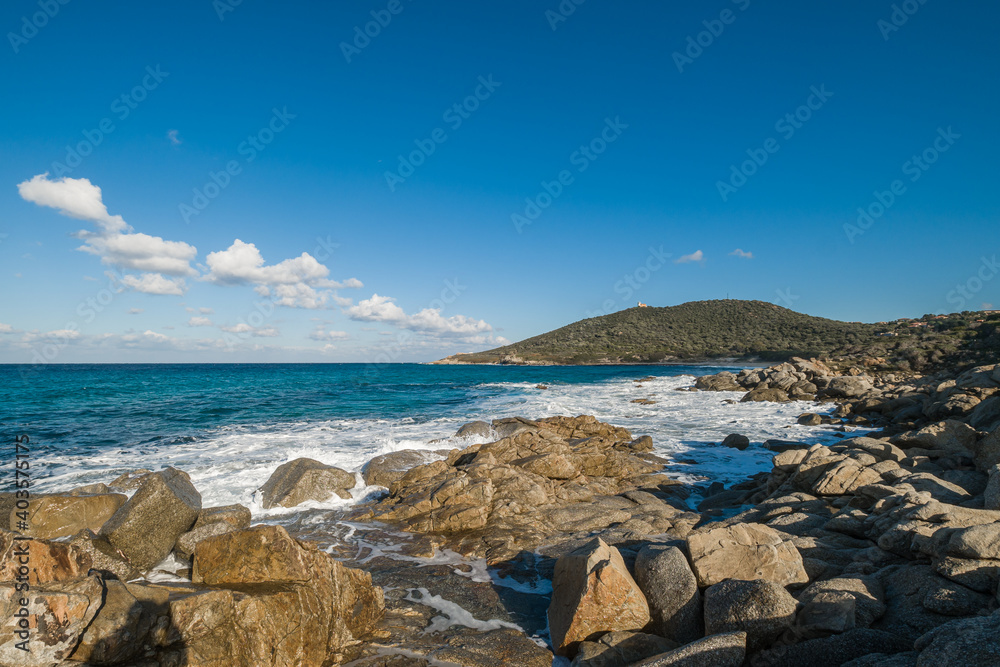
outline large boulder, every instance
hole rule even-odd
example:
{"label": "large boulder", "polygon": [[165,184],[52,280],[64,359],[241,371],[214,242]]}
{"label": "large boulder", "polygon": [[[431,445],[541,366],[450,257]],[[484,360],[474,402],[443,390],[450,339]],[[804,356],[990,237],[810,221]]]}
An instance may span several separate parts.
{"label": "large boulder", "polygon": [[578,652],[570,667],[625,667],[637,661],[679,648],[677,642],[655,635],[632,632],[610,632],[593,642],[588,641],[580,643]]}
{"label": "large boulder", "polygon": [[873,389],[873,385],[870,379],[865,376],[841,376],[832,378],[824,391],[825,395],[835,398],[853,398],[862,396]]}
{"label": "large boulder", "polygon": [[894,442],[905,449],[917,448],[941,452],[968,455],[973,451],[977,438],[977,431],[967,424],[956,420],[946,420],[925,427],[917,431],[899,435]]}
{"label": "large boulder", "polygon": [[988,471],[994,466],[1000,464],[1000,428],[996,428],[987,436],[974,445],[974,458],[977,469],[984,471]]}
{"label": "large boulder", "polygon": [[[21,667],[49,667],[62,664],[72,654],[84,632],[91,623],[103,603],[104,587],[100,576],[88,576],[60,582],[51,582],[39,587],[33,587],[26,598],[24,593],[16,590],[13,583],[0,583],[0,612],[4,621],[0,626],[0,664]],[[22,608],[20,603],[23,598],[27,600],[27,629],[19,627],[15,622]],[[26,642],[27,651],[17,647],[20,642]]]}
{"label": "large boulder", "polygon": [[243,529],[249,527],[251,520],[251,511],[246,507],[239,504],[232,505],[202,508],[194,525],[195,530],[205,525],[222,522],[230,525],[237,529]]}
{"label": "large boulder", "polygon": [[765,665],[769,667],[839,667],[851,661],[873,653],[882,653],[888,655],[909,651],[912,647],[912,642],[887,632],[869,629],[855,629],[833,636],[809,640],[786,646],[775,647],[758,653],[754,658],[754,664]]}
{"label": "large boulder", "polygon": [[[73,494],[50,494],[35,496],[29,506],[27,522],[29,527],[19,531],[38,539],[54,539],[71,536],[84,529],[98,531],[126,501],[127,497],[122,494],[79,495]],[[10,530],[19,530],[20,519],[16,510],[10,514]]]}
{"label": "large boulder", "polygon": [[791,541],[785,540],[779,532],[769,527],[755,524],[737,524],[688,535],[687,544],[693,570],[701,586],[707,587],[732,578],[747,580],[763,579],[783,585],[803,584],[809,581],[801,555]]}
{"label": "large boulder", "polygon": [[724,371],[714,375],[702,376],[696,379],[695,387],[704,391],[741,391],[744,389],[736,382],[736,377],[732,372]]}
{"label": "large boulder", "polygon": [[187,475],[171,467],[159,472],[145,476],[137,491],[101,528],[100,534],[136,568],[143,572],[150,570],[168,555],[179,537],[193,526],[201,509],[201,496],[191,483]]}
{"label": "large boulder", "polygon": [[349,491],[357,484],[354,474],[312,459],[300,458],[280,465],[260,489],[263,508],[268,509],[279,506],[284,507],[294,507],[306,501],[327,501],[334,495],[347,499],[351,498]]}
{"label": "large boulder", "polygon": [[747,652],[754,653],[771,645],[794,622],[797,602],[781,585],[765,580],[744,581],[732,579],[711,586],[706,590],[704,607],[705,631],[709,635],[729,632],[744,631],[747,635]]}
{"label": "large boulder", "polygon": [[676,649],[633,664],[629,667],[741,667],[746,656],[746,632],[732,632],[709,636]]}
{"label": "large boulder", "polygon": [[785,403],[791,400],[787,392],[775,387],[766,387],[760,386],[750,391],[741,398],[741,402],[774,402]]}
{"label": "large boulder", "polygon": [[681,550],[672,546],[649,544],[638,552],[634,567],[636,581],[649,603],[652,620],[651,630],[657,634],[684,644],[697,640],[703,636],[702,598],[697,581],[685,556]]}
{"label": "large boulder", "polygon": [[984,493],[984,508],[990,510],[1000,510],[1000,464],[993,466],[990,470],[988,483]]}
{"label": "large boulder", "polygon": [[129,585],[113,579],[106,579],[105,584],[104,602],[97,614],[82,636],[72,656],[72,660],[97,665],[112,665],[130,661],[141,654],[146,637],[156,621],[156,617],[149,613],[129,589]]}
{"label": "large boulder", "polygon": [[548,612],[549,625],[553,647],[558,655],[575,655],[579,643],[611,631],[635,631],[643,629],[650,621],[649,607],[646,598],[629,573],[619,551],[596,538],[583,546],[557,560],[553,580],[553,593]]}
{"label": "large boulder", "polygon": [[913,647],[920,652],[916,663],[917,667],[961,666],[966,667],[994,667],[1000,663],[1000,611],[990,615],[952,621],[930,631],[918,639]]}
{"label": "large boulder", "polygon": [[[315,601],[325,611],[321,614],[322,626],[328,629],[329,646],[340,646],[371,631],[384,613],[383,590],[372,585],[370,574],[344,566],[311,543],[296,541],[280,526],[257,526],[252,528],[209,538],[198,543],[195,550],[192,581],[216,587],[233,587],[241,590],[256,586],[271,588],[284,586],[294,589],[306,589],[317,597]],[[315,602],[296,593],[291,599],[308,606]],[[233,604],[239,603],[239,598],[231,598]]]}
{"label": "large boulder", "polygon": [[403,477],[408,470],[441,458],[448,452],[435,452],[431,451],[406,449],[393,452],[373,458],[362,468],[362,476],[366,484],[376,486],[390,487],[392,483]]}
{"label": "large boulder", "polygon": [[750,446],[750,441],[748,437],[740,434],[730,434],[721,442],[722,446],[736,449],[742,451],[746,450]]}
{"label": "large boulder", "polygon": [[455,437],[460,438],[489,438],[492,434],[492,428],[489,422],[482,421],[476,421],[465,424],[457,430]]}

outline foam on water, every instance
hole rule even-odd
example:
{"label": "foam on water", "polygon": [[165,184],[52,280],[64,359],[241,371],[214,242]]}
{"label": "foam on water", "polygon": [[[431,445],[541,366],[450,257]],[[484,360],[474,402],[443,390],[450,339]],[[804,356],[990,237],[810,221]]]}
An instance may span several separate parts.
{"label": "foam on water", "polygon": [[[458,625],[486,632],[503,628],[507,628],[524,631],[519,625],[495,619],[484,621],[476,619],[471,613],[459,605],[440,596],[433,595],[425,588],[408,589],[405,600],[418,603],[430,607],[443,615],[434,617],[429,625],[425,628],[424,633],[429,634],[446,630],[450,627]],[[416,597],[415,593],[419,593],[420,597]]]}
{"label": "foam on water", "polygon": [[[828,408],[809,403],[725,403],[725,399],[739,399],[739,393],[674,391],[692,384],[694,376],[665,376],[637,385],[629,378],[588,384],[550,383],[548,389],[537,389],[533,383],[485,383],[483,396],[472,409],[460,410],[461,414],[422,421],[411,419],[346,419],[224,426],[204,430],[200,435],[109,448],[76,458],[54,455],[38,463],[48,471],[47,490],[58,491],[96,482],[109,482],[120,473],[139,468],[157,470],[169,465],[188,472],[207,506],[240,503],[249,506],[255,519],[280,517],[305,510],[342,508],[385,491],[379,487],[366,487],[360,477],[349,501],[334,497],[324,502],[309,502],[294,509],[280,508],[264,510],[256,493],[278,465],[303,456],[355,472],[375,456],[405,449],[425,450],[432,461],[434,451],[465,447],[488,439],[480,437],[456,438],[452,436],[460,425],[474,419],[488,420],[516,415],[531,418],[559,415],[593,414],[600,420],[629,428],[636,435],[652,435],[656,453],[681,461],[669,467],[668,473],[682,480],[708,479],[729,485],[770,467],[771,453],[759,444],[770,438],[827,442],[835,437],[829,429],[796,425],[796,417],[805,411],[822,412]],[[742,452],[717,445],[729,433],[742,433],[750,438],[753,446]],[[657,403],[650,405],[633,404],[636,398],[649,398]]]}

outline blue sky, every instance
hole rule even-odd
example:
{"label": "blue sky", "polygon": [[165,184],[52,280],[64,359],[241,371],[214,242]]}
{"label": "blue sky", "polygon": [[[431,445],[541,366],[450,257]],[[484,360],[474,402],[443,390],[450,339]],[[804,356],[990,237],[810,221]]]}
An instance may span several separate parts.
{"label": "blue sky", "polygon": [[19,363],[98,361],[410,361],[487,348],[641,302],[659,306],[716,298],[758,299],[836,319],[871,321],[1000,305],[997,169],[1000,58],[996,38],[997,3],[958,1],[771,3],[749,0],[680,3],[540,2],[469,3],[408,0],[341,3],[185,0],[165,4],[11,0],[0,9],[3,104],[0,132],[0,361]]}

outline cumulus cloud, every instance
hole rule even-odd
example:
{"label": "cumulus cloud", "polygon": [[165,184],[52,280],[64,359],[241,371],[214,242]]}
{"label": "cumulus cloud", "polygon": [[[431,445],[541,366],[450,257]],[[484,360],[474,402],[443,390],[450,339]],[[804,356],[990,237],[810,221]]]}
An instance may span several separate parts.
{"label": "cumulus cloud", "polygon": [[729,254],[732,256],[748,259],[753,259],[753,253],[744,251],[738,248]]}
{"label": "cumulus cloud", "polygon": [[675,263],[681,264],[688,263],[696,263],[704,261],[704,255],[701,250],[697,250],[697,251],[689,255],[685,255],[676,260],[675,259]]}
{"label": "cumulus cloud", "polygon": [[156,295],[183,295],[186,290],[186,284],[184,280],[167,278],[157,273],[145,273],[140,275],[126,274],[122,276],[120,280],[123,285],[139,292]]}
{"label": "cumulus cloud", "polygon": [[199,316],[195,316],[190,318],[187,324],[191,327],[207,327],[214,326],[213,322],[208,318]]}
{"label": "cumulus cloud", "polygon": [[358,304],[345,309],[345,313],[351,320],[388,323],[398,327],[420,332],[447,335],[467,336],[492,332],[494,328],[488,323],[461,315],[443,317],[440,309],[427,308],[411,315],[406,314],[404,310],[396,304],[393,298],[374,294],[370,299],[362,300]]}
{"label": "cumulus cloud", "polygon": [[14,328],[8,324],[4,324],[0,323],[0,334],[6,334],[15,333]]}
{"label": "cumulus cloud", "polygon": [[140,275],[125,275],[122,283],[135,290],[151,294],[181,295],[187,287],[183,281],[164,278],[163,274],[174,276],[186,276],[197,275],[191,264],[197,254],[196,248],[186,243],[135,232],[120,215],[110,215],[103,201],[101,188],[93,184],[87,179],[62,178],[51,180],[45,172],[17,185],[21,198],[38,205],[53,208],[65,216],[90,222],[96,226],[96,231],[82,230],[76,235],[85,242],[79,249],[98,256],[103,264],[126,270],[139,271]]}
{"label": "cumulus cloud", "polygon": [[323,307],[333,295],[328,290],[342,288],[360,288],[364,284],[353,278],[340,283],[329,279],[329,269],[306,252],[297,257],[285,260],[268,266],[256,245],[236,239],[228,249],[211,253],[205,258],[209,271],[204,280],[224,285],[245,284],[255,285],[255,291],[262,296],[269,296],[278,305],[316,309]]}

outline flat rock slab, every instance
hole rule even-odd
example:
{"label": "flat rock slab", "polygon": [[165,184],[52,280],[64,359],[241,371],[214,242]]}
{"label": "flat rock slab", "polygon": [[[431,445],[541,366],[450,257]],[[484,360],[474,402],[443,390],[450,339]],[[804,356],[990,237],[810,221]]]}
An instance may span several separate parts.
{"label": "flat rock slab", "polygon": [[785,586],[808,583],[809,579],[804,567],[801,555],[791,541],[786,541],[780,533],[766,526],[751,524],[737,524],[687,536],[687,541],[692,567],[700,586],[708,587],[728,579],[754,580],[763,579]]}
{"label": "flat rock slab", "polygon": [[[102,527],[126,501],[127,497],[122,494],[79,495],[63,494],[51,494],[34,497],[28,509],[28,529],[19,531],[38,539],[52,539],[71,536],[84,529],[99,531]],[[10,514],[10,526],[12,530],[17,530],[19,521],[16,510]]]}

